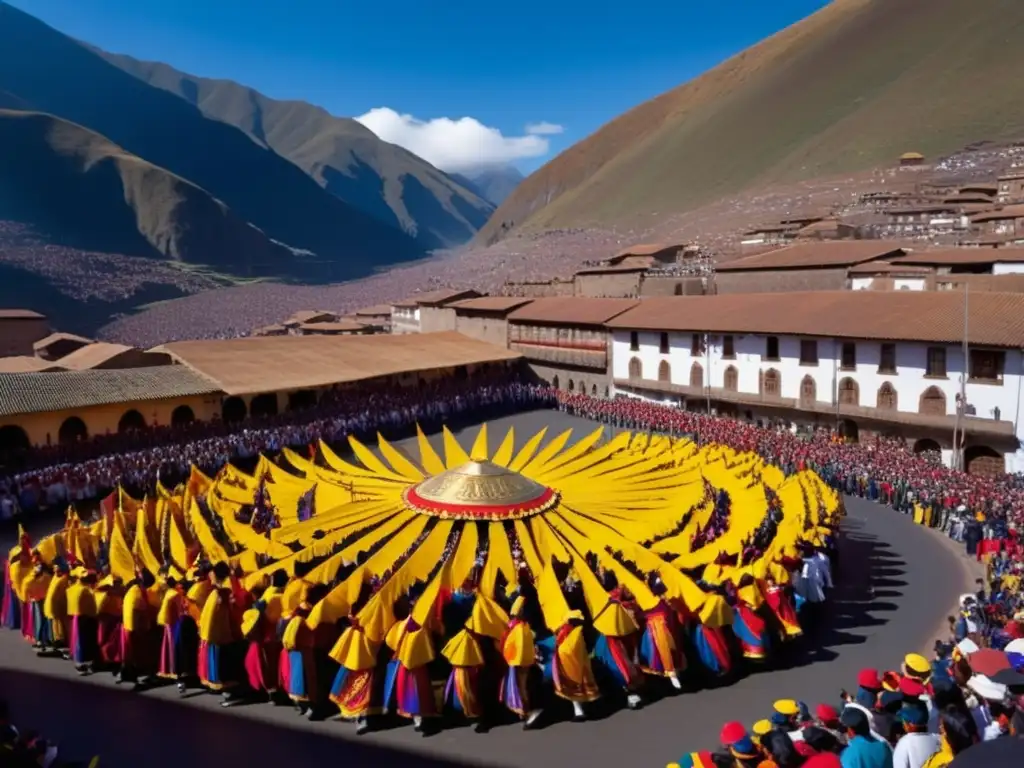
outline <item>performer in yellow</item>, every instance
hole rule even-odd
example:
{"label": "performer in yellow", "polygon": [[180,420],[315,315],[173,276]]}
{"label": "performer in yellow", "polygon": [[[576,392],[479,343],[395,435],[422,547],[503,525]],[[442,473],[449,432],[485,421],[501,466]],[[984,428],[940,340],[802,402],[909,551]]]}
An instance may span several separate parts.
{"label": "performer in yellow", "polygon": [[54,560],[54,574],[49,583],[43,605],[44,620],[49,624],[49,647],[40,648],[40,653],[63,655],[70,659],[70,655],[66,651],[70,634],[67,599],[67,593],[69,585],[69,569],[66,561],[61,556]]}
{"label": "performer in yellow", "polygon": [[51,645],[50,626],[44,612],[44,605],[52,575],[50,571],[41,558],[37,550],[32,553],[33,567],[30,573],[26,578],[24,590],[29,609],[31,620],[33,647],[42,652]]}
{"label": "performer in yellow", "polygon": [[600,698],[600,692],[595,679],[583,632],[584,615],[578,610],[570,610],[566,615],[561,626],[553,636],[539,643],[549,651],[545,666],[545,676],[552,684],[556,695],[571,702],[573,707],[573,719],[578,722],[587,719],[584,705]]}
{"label": "performer in yellow", "polygon": [[329,694],[330,700],[338,706],[342,718],[355,721],[357,725],[356,733],[360,735],[369,731],[372,724],[371,719],[383,713],[384,679],[379,661],[380,645],[371,641],[354,616],[349,618],[350,624],[341,635],[330,652],[330,658],[340,665]]}
{"label": "performer in yellow", "polygon": [[524,617],[527,598],[522,595],[517,597],[511,608],[508,628],[500,645],[501,652],[508,669],[500,690],[499,698],[504,705],[523,720],[525,731],[534,727],[543,711],[540,705],[540,671],[537,666],[534,632]]}
{"label": "performer in yellow", "polygon": [[198,627],[199,649],[197,665],[200,682],[210,690],[223,693],[222,706],[229,706],[231,702],[230,690],[237,682],[231,664],[229,647],[234,641],[231,614],[232,591],[230,583],[230,568],[224,563],[220,562],[213,566],[210,576],[214,581],[210,592],[204,603]]}
{"label": "performer in yellow", "polygon": [[96,580],[95,574],[79,566],[71,571],[71,583],[67,591],[67,607],[70,623],[70,656],[77,672],[81,675],[88,674],[96,659],[97,649],[97,635],[98,629],[96,600],[93,590]]}
{"label": "performer in yellow", "polygon": [[156,669],[156,650],[154,641],[155,611],[150,601],[149,592],[155,582],[153,575],[147,571],[143,572],[129,583],[123,601],[121,635],[121,668],[117,682],[131,682],[137,686],[143,684]]}
{"label": "performer in yellow", "polygon": [[184,671],[187,667],[185,661],[181,639],[181,627],[187,613],[187,601],[184,591],[178,581],[172,577],[167,577],[166,585],[157,614],[156,622],[161,634],[160,656],[157,675],[162,678],[176,681],[179,693],[185,691]]}

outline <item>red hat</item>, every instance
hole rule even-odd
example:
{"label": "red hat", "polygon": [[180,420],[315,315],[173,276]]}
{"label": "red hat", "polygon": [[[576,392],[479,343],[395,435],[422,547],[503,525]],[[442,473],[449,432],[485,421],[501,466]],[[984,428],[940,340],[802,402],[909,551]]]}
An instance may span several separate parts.
{"label": "red hat", "polygon": [[838,722],[839,718],[839,713],[835,708],[827,704],[819,704],[816,709],[815,712],[817,718],[824,723]]}
{"label": "red hat", "polygon": [[919,698],[927,693],[925,687],[920,681],[911,678],[905,677],[900,680],[899,690],[906,698]]}
{"label": "red hat", "polygon": [[882,676],[881,680],[883,689],[887,691],[895,692],[900,690],[901,676],[900,674],[894,671],[886,671]]}
{"label": "red hat", "polygon": [[748,735],[745,727],[742,723],[735,721],[726,723],[722,728],[720,735],[720,740],[722,744],[728,746],[736,743],[742,740]]}
{"label": "red hat", "polygon": [[857,679],[859,687],[872,691],[878,691],[882,689],[882,683],[877,669],[863,669],[858,675]]}

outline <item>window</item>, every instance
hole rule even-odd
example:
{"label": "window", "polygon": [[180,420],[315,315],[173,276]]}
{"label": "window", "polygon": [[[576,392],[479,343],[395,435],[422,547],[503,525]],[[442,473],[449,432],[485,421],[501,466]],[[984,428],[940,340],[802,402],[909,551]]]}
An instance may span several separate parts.
{"label": "window", "polygon": [[845,342],[842,344],[841,355],[841,368],[845,370],[852,370],[856,369],[856,344],[852,342]]}
{"label": "window", "polygon": [[634,331],[630,333],[630,351],[639,351],[639,345],[638,332]]}
{"label": "window", "polygon": [[690,387],[695,388],[703,388],[704,384],[704,373],[703,368],[700,363],[694,362],[691,367],[690,376]]}
{"label": "window", "polygon": [[658,374],[658,381],[667,383],[671,381],[671,369],[669,363],[666,361],[661,361],[659,365]]}
{"label": "window", "polygon": [[852,379],[847,377],[841,380],[839,384],[839,403],[842,405],[855,406],[859,406],[859,388],[856,382]]}
{"label": "window", "polygon": [[735,366],[729,365],[724,372],[724,388],[728,391],[738,391],[738,371]]}
{"label": "window", "polygon": [[765,358],[769,360],[779,360],[779,339],[775,336],[769,336],[766,340],[766,349]]}
{"label": "window", "polygon": [[642,364],[639,358],[635,357],[630,360],[629,367],[629,379],[638,379],[642,378]]}
{"label": "window", "polygon": [[926,376],[940,378],[946,378],[947,374],[946,363],[946,349],[943,347],[929,347],[927,353]]}
{"label": "window", "polygon": [[882,343],[880,352],[879,373],[895,374],[897,372],[896,359],[896,345],[893,343]]}
{"label": "window", "polygon": [[942,416],[946,415],[947,411],[945,396],[941,390],[934,386],[931,386],[922,393],[919,402],[919,413],[925,415],[935,415]]}
{"label": "window", "polygon": [[886,382],[878,389],[876,400],[876,407],[880,410],[897,410],[898,403],[896,390],[890,382]]}
{"label": "window", "polygon": [[800,395],[800,407],[806,409],[813,408],[816,401],[816,384],[814,380],[810,375],[806,375],[801,382]]}
{"label": "window", "polygon": [[702,334],[692,333],[691,348],[691,355],[696,356],[703,354],[703,347],[701,335]]}
{"label": "window", "polygon": [[660,341],[659,348],[661,354],[669,354],[669,334],[666,332],[661,332],[660,335]]}
{"label": "window", "polygon": [[735,359],[734,338],[732,335],[725,335],[723,338],[723,348],[722,357],[725,359]]}
{"label": "window", "polygon": [[769,369],[763,376],[761,380],[762,388],[762,394],[766,396],[778,397],[781,392],[781,377],[778,371],[774,369]]}
{"label": "window", "polygon": [[969,379],[974,381],[997,382],[1002,380],[1004,365],[1004,355],[1003,351],[985,350],[973,350],[969,351]]}
{"label": "window", "polygon": [[817,340],[801,340],[800,345],[800,365],[818,365],[818,359]]}

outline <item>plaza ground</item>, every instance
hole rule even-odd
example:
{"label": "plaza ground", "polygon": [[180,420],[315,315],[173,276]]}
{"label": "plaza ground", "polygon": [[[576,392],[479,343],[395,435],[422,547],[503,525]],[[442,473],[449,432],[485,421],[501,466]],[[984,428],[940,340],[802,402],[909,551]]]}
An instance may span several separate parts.
{"label": "plaza ground", "polygon": [[[838,703],[840,689],[854,687],[857,671],[864,667],[897,668],[903,654],[930,646],[957,595],[971,587],[969,574],[956,550],[938,534],[914,524],[910,518],[864,500],[849,498],[842,537],[840,573],[827,615],[782,668],[752,674],[728,687],[669,696],[639,711],[621,711],[587,723],[556,722],[536,732],[523,732],[519,726],[498,727],[483,735],[461,727],[425,739],[406,726],[356,737],[352,725],[334,721],[307,723],[290,709],[261,704],[222,711],[216,697],[196,692],[181,700],[170,687],[137,694],[115,686],[109,674],[79,679],[67,662],[37,658],[16,632],[0,631],[0,696],[11,703],[13,719],[26,728],[38,728],[60,744],[67,756],[102,755],[101,768],[179,768],[343,765],[354,766],[459,766],[631,768],[662,766],[691,750],[714,747],[721,724],[734,718],[748,724],[770,713],[771,703],[778,698],[800,698],[812,707],[821,702]],[[570,426],[582,437],[596,426],[591,422],[554,411],[538,411],[490,421],[488,438],[493,452],[510,425],[515,427],[518,446],[546,425],[551,438]],[[457,433],[467,450],[478,428],[472,427]],[[415,440],[398,443],[415,457]],[[440,435],[431,440],[441,450]]]}

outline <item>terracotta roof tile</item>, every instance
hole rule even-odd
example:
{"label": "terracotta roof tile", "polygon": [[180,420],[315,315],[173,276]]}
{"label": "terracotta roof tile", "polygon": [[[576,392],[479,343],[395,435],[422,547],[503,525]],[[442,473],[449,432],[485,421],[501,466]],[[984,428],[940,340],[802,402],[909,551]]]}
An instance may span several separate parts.
{"label": "terracotta roof tile", "polygon": [[50,371],[55,371],[64,370],[57,363],[32,356],[9,356],[7,357],[0,357],[0,373],[20,373]]}
{"label": "terracotta roof tile", "polygon": [[666,250],[676,249],[680,250],[686,247],[687,243],[649,243],[629,246],[617,252],[613,258],[617,259],[629,256],[652,256]]}
{"label": "terracotta roof tile", "polygon": [[508,313],[534,300],[526,297],[485,296],[456,302],[450,305],[455,309],[457,314],[464,311],[469,312],[485,312]]}
{"label": "terracotta roof tile", "polygon": [[154,350],[167,352],[197,372],[217,383],[225,393],[233,395],[314,388],[396,374],[519,358],[520,354],[453,332],[426,334],[384,335],[326,335],[278,336],[170,342]]}
{"label": "terracotta roof tile", "polygon": [[808,243],[796,244],[716,265],[716,270],[720,272],[810,268],[842,267],[899,255],[903,250],[899,244],[889,241],[864,241]]}
{"label": "terracotta roof tile", "polygon": [[931,274],[933,270],[925,266],[920,266],[909,264],[904,264],[901,259],[899,262],[868,262],[850,267],[847,274],[859,274],[863,275],[878,274],[893,274],[924,275]]}
{"label": "terracotta roof tile", "polygon": [[340,320],[332,322],[321,322],[305,323],[298,326],[298,329],[307,333],[330,333],[353,332],[360,332],[365,330],[367,326],[362,323],[354,321],[340,319]]}
{"label": "terracotta roof tile", "polygon": [[538,298],[513,312],[508,318],[512,322],[547,323],[589,325],[601,325],[637,304],[637,300],[621,298],[555,297]]}
{"label": "terracotta roof tile", "polygon": [[394,302],[394,306],[443,305],[456,300],[474,298],[481,296],[480,292],[468,289],[440,289],[438,290],[414,294],[398,302]]}
{"label": "terracotta roof tile", "polygon": [[[962,341],[964,318],[964,294],[954,291],[821,291],[812,292],[748,294],[726,294],[711,296],[651,298],[608,322],[608,327],[621,329],[732,333],[746,333],[953,343]],[[1024,294],[986,292],[983,297],[969,302],[969,338],[972,343],[1001,347],[1024,347]]]}
{"label": "terracotta roof tile", "polygon": [[94,343],[91,339],[69,333],[59,332],[55,332],[38,341],[33,344],[33,349],[36,351],[44,350],[48,347],[58,342],[66,341],[76,342],[84,345]]}
{"label": "terracotta roof tile", "polygon": [[965,265],[988,264],[999,262],[1006,262],[1011,263],[1024,262],[1024,248],[952,248],[921,251],[913,251],[892,261],[896,264],[919,265]]}
{"label": "terracotta roof tile", "polygon": [[10,309],[0,309],[0,319],[45,319],[45,316],[33,310],[12,308]]}
{"label": "terracotta roof tile", "polygon": [[165,366],[160,367],[120,370],[62,371],[43,373],[0,373],[0,416],[51,411],[69,410],[99,405],[137,402],[215,393],[219,391],[216,385],[185,366]]}
{"label": "terracotta roof tile", "polygon": [[1024,218],[1024,204],[1007,205],[1000,209],[979,213],[971,217],[971,222],[978,223],[1010,219]]}

